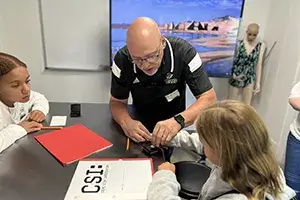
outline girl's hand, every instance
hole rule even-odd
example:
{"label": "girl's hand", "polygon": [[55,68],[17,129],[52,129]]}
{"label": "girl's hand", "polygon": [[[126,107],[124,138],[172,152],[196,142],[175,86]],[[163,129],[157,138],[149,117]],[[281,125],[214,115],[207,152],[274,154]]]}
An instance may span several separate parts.
{"label": "girl's hand", "polygon": [[31,112],[30,112],[27,118],[26,119],[27,121],[31,121],[40,122],[44,121],[46,116],[41,111],[35,110]]}
{"label": "girl's hand", "polygon": [[169,170],[173,172],[174,174],[175,172],[175,165],[171,163],[167,162],[164,163],[159,166],[158,167],[159,172],[161,170]]}
{"label": "girl's hand", "polygon": [[30,121],[23,121],[18,124],[19,125],[24,128],[27,132],[28,133],[29,133],[41,130],[42,126],[42,125],[34,121],[28,122]]}

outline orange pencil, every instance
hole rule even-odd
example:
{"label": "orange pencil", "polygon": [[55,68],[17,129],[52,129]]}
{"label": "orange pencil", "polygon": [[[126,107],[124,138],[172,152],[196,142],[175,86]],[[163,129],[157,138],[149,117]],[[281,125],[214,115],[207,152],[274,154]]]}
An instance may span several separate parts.
{"label": "orange pencil", "polygon": [[54,127],[49,126],[45,126],[40,129],[42,130],[60,130],[64,128],[62,127],[56,127],[52,126]]}
{"label": "orange pencil", "polygon": [[130,147],[130,140],[131,139],[127,138],[127,142],[126,149],[128,151]]}

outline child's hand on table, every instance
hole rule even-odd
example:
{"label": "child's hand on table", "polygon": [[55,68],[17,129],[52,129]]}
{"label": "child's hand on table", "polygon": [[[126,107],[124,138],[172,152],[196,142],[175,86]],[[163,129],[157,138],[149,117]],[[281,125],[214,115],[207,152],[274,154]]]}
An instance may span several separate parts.
{"label": "child's hand on table", "polygon": [[41,122],[44,121],[46,116],[45,116],[43,112],[37,110],[33,110],[35,111],[30,112],[26,120],[29,121]]}
{"label": "child's hand on table", "polygon": [[34,121],[23,121],[19,123],[19,126],[23,127],[26,131],[28,133],[30,133],[41,130],[42,126],[43,125]]}

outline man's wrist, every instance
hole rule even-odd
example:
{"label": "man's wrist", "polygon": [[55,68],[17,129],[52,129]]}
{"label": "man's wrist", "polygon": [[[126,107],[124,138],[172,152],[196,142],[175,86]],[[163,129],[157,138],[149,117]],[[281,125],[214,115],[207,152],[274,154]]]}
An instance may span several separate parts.
{"label": "man's wrist", "polygon": [[127,117],[123,117],[121,121],[120,122],[120,126],[122,127],[126,126],[126,123],[127,125],[129,121],[133,119],[129,116]]}

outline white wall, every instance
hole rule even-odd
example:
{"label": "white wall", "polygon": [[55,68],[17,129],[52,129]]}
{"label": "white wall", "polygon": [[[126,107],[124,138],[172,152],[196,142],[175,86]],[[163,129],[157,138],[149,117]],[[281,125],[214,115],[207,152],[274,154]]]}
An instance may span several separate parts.
{"label": "white wall", "polygon": [[267,21],[268,26],[266,27],[265,34],[266,42],[271,43],[278,40],[278,44],[266,66],[266,68],[263,85],[263,89],[260,103],[255,105],[256,108],[265,121],[273,138],[277,145],[277,155],[280,162],[283,162],[285,150],[286,137],[289,130],[289,124],[291,123],[295,113],[288,104],[288,96],[292,86],[299,79],[300,43],[300,26],[297,22],[300,16],[298,9],[300,5],[300,2],[296,0],[287,1],[273,0],[271,4],[270,11]]}
{"label": "white wall", "polygon": [[103,86],[110,84],[110,77],[109,73],[97,72],[83,72],[61,71],[44,71],[43,55],[42,50],[42,46],[41,29],[39,19],[38,0],[28,0],[24,1],[16,0],[0,0],[0,28],[1,44],[2,50],[16,55],[28,65],[32,78],[32,87],[36,90],[40,91],[45,94],[50,101],[67,102],[108,102],[109,88]]}

